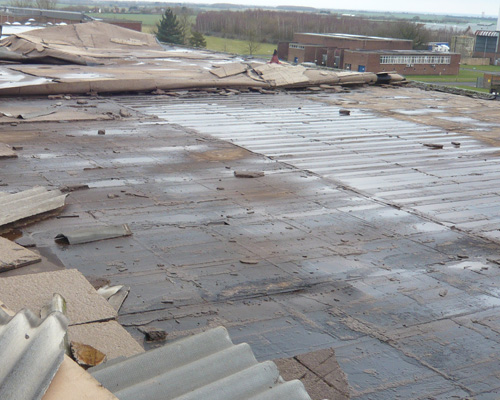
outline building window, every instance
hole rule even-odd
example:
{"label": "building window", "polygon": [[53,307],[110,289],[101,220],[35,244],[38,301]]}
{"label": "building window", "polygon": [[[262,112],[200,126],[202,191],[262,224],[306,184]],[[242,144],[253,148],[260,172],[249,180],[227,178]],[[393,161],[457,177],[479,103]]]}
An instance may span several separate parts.
{"label": "building window", "polygon": [[451,64],[451,56],[443,55],[425,55],[419,56],[415,55],[411,56],[407,55],[381,55],[380,58],[380,64],[401,64],[411,66],[415,64]]}
{"label": "building window", "polygon": [[345,68],[343,69],[347,70],[351,70],[351,64],[345,64]]}
{"label": "building window", "polygon": [[293,43],[290,43],[289,46],[289,48],[303,50],[305,49],[305,46]]}

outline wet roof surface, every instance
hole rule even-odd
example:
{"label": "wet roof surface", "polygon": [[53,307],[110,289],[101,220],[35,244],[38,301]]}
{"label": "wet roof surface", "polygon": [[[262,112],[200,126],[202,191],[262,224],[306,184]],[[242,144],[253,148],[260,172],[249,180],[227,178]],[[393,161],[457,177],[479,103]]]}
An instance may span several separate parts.
{"label": "wet roof surface", "polygon": [[[89,185],[90,189],[71,192],[62,218],[43,221],[23,229],[24,236],[35,242],[40,251],[58,258],[66,267],[78,268],[86,277],[105,276],[114,284],[131,285],[131,292],[120,311],[120,322],[138,339],[142,338],[136,327],[147,324],[167,330],[170,339],[224,324],[235,343],[248,342],[259,360],[274,359],[332,347],[350,383],[353,398],[361,399],[466,397],[474,394],[477,399],[493,398],[500,387],[498,372],[500,343],[498,275],[498,150],[464,130],[453,130],[411,120],[421,116],[398,114],[390,117],[363,104],[350,103],[351,116],[339,116],[346,99],[379,95],[380,89],[367,89],[362,94],[277,95],[118,97],[93,101],[99,109],[128,108],[134,117],[110,121],[23,124],[2,127],[2,142],[24,145],[18,159],[2,160],[2,190],[21,190],[36,185]],[[64,227],[129,224],[133,236],[74,246],[56,245],[53,239]],[[236,178],[233,171],[265,171],[265,176],[252,179]],[[418,90],[385,92],[386,96],[412,97]],[[440,94],[432,104],[446,106],[451,96]],[[423,144],[442,144],[444,149],[433,149]],[[425,98],[412,107],[425,109]],[[51,102],[39,99],[40,107]],[[433,113],[435,119],[448,114]],[[492,133],[496,127],[482,127]],[[106,135],[96,134],[104,127]]]}

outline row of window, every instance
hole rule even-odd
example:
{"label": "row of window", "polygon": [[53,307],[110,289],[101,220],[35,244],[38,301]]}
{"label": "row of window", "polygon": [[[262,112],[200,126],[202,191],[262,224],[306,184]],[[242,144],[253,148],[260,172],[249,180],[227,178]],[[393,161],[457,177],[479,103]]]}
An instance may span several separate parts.
{"label": "row of window", "polygon": [[304,50],[305,48],[305,46],[291,43],[289,44],[289,48]]}
{"label": "row of window", "polygon": [[451,56],[436,55],[434,56],[429,55],[421,56],[415,56],[393,55],[384,55],[380,57],[380,63],[383,64],[438,64],[451,64]]}

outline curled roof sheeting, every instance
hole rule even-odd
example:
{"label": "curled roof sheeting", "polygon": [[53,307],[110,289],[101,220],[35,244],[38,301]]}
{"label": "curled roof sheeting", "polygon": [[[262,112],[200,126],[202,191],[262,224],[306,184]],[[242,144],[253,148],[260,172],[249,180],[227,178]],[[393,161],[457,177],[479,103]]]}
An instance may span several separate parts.
{"label": "curled roof sheeting", "polygon": [[208,400],[241,399],[264,400],[268,399],[311,400],[301,382],[297,380],[286,382],[280,377],[278,369],[272,361],[258,363],[249,345],[245,343],[237,345],[233,344],[225,328],[220,327],[209,331],[180,340],[159,348],[116,362],[109,363],[90,370],[91,374],[105,387],[121,400],[172,400],[190,400],[201,399]]}
{"label": "curled roof sheeting", "polygon": [[68,319],[61,313],[55,311],[42,320],[28,310],[22,310],[12,317],[0,309],[0,400],[36,400],[41,399],[51,382],[63,360],[64,354],[64,338],[68,324]]}

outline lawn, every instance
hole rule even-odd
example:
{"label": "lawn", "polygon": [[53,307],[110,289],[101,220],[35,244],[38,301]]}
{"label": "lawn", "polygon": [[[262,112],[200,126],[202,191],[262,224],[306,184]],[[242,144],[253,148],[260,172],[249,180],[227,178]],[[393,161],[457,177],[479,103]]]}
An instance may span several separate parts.
{"label": "lawn", "polygon": [[461,68],[458,75],[406,75],[406,79],[410,80],[433,83],[434,82],[476,82],[478,77],[483,77],[483,72],[470,70]]}
{"label": "lawn", "polygon": [[491,72],[496,73],[494,72],[500,73],[500,66],[488,65],[470,65],[462,64],[461,68],[468,70],[481,71]]}
{"label": "lawn", "polygon": [[[248,42],[243,40],[239,40],[229,39],[211,36],[206,36],[207,49],[215,51],[225,52],[234,54],[245,55],[249,54]],[[262,56],[270,58],[277,46],[273,44],[262,43],[258,49],[256,50],[254,55]]]}
{"label": "lawn", "polygon": [[[205,36],[207,43],[207,49],[215,51],[225,52],[234,54],[245,55],[249,54],[248,42],[243,40],[228,39],[219,37]],[[120,19],[140,21],[143,23],[142,31],[146,33],[153,33],[157,22],[161,19],[161,15],[141,14],[129,14],[99,13],[101,14],[91,13],[91,15],[96,18],[109,19]],[[256,55],[270,58],[277,46],[273,44],[262,43],[258,49],[254,53]]]}

